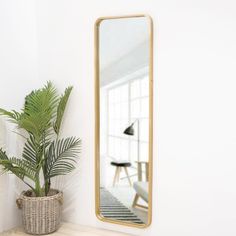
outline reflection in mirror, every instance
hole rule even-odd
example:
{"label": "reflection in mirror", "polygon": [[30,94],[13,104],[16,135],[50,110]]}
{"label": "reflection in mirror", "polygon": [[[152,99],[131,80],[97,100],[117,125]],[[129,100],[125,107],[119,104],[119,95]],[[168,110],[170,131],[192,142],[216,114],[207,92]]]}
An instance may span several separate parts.
{"label": "reflection in mirror", "polygon": [[97,119],[99,120],[98,137],[97,143],[99,151],[97,155],[97,169],[100,173],[97,187],[97,212],[101,219],[129,225],[133,225],[144,227],[150,224],[151,212],[151,174],[152,122],[152,94],[149,94],[152,89],[151,81],[152,69],[150,66],[152,63],[152,40],[151,38],[152,34],[150,18],[143,16],[131,17],[105,19],[101,20],[97,26],[97,80],[99,99]]}

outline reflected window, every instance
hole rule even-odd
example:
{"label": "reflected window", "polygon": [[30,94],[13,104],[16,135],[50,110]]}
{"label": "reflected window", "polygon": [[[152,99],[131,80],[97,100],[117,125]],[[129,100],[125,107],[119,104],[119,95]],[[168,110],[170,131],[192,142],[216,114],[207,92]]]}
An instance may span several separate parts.
{"label": "reflected window", "polygon": [[139,144],[140,160],[138,161],[148,161],[148,149],[149,127],[149,79],[147,75],[145,75],[137,78],[132,79],[125,83],[119,82],[114,85],[108,85],[103,90],[103,100],[106,101],[107,111],[105,114],[108,115],[100,122],[104,124],[103,129],[107,130],[106,135],[107,136],[102,138],[107,142],[106,149],[104,154],[112,159],[119,160],[129,160],[135,167],[135,163],[137,160],[137,151],[138,141],[137,132],[132,138],[122,133],[128,125],[138,119],[140,124],[139,131],[140,133],[139,138],[140,146]]}

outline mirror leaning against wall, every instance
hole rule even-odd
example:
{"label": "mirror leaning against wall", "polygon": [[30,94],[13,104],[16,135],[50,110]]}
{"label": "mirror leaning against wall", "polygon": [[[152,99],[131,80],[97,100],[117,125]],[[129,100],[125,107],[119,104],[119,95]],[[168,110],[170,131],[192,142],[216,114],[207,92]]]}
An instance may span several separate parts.
{"label": "mirror leaning against wall", "polygon": [[95,92],[96,130],[96,168],[95,172],[96,182],[96,215],[100,220],[112,223],[143,228],[151,225],[152,207],[152,156],[153,140],[152,135],[153,131],[153,88],[152,84],[153,74],[153,37],[152,20],[149,16],[141,15],[136,16],[114,17],[99,18],[95,25],[95,49],[96,53],[95,60],[96,79]]}

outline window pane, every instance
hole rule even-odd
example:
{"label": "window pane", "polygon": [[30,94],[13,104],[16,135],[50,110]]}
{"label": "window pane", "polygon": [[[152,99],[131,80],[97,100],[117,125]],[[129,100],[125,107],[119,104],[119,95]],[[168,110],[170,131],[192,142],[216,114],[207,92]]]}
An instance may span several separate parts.
{"label": "window pane", "polygon": [[117,136],[121,137],[119,136],[121,136],[123,132],[122,128],[123,124],[122,120],[118,120],[118,125]]}
{"label": "window pane", "polygon": [[121,140],[121,153],[120,151],[121,157],[120,156],[121,160],[129,160],[128,155],[129,157],[128,153],[129,155],[129,151],[128,144],[129,146],[128,141],[129,140]]}
{"label": "window pane", "polygon": [[109,127],[109,134],[115,136],[120,136],[120,121],[118,120],[112,120],[111,122],[110,120]]}
{"label": "window pane", "polygon": [[149,79],[150,78],[146,77],[142,79],[141,82],[141,96],[149,96]]}
{"label": "window pane", "polygon": [[131,118],[138,118],[140,113],[140,102],[139,100],[135,100],[131,102]]}
{"label": "window pane", "polygon": [[132,99],[136,98],[140,96],[140,80],[136,80],[132,82],[131,85],[131,99]]}
{"label": "window pane", "polygon": [[149,116],[149,98],[145,98],[141,99],[141,107],[140,116],[144,118],[148,118]]}
{"label": "window pane", "polygon": [[131,162],[134,163],[136,161],[138,161],[138,154],[137,149],[138,151],[137,141],[131,141],[130,157]]}
{"label": "window pane", "polygon": [[140,143],[140,161],[148,161],[148,155],[149,153],[148,146],[150,146],[146,143]]}
{"label": "window pane", "polygon": [[115,98],[114,97],[114,102],[117,103],[120,101],[120,92],[119,88],[114,88],[116,89],[112,89],[114,90],[114,94]]}
{"label": "window pane", "polygon": [[114,157],[116,160],[120,160],[121,158],[121,151],[120,153],[121,149],[121,142],[119,138],[115,138],[115,153]]}
{"label": "window pane", "polygon": [[128,88],[128,84],[124,84],[126,85],[121,86],[120,93],[121,99],[119,100],[127,102],[128,100],[128,92],[129,94]]}
{"label": "window pane", "polygon": [[115,142],[114,138],[110,137],[109,136],[108,144],[109,142],[108,150],[109,148],[108,153],[108,155],[112,157],[114,157],[115,151],[115,144],[114,140]]}
{"label": "window pane", "polygon": [[120,109],[121,115],[121,119],[128,119],[129,112],[128,109],[128,102],[122,102],[121,105],[121,111]]}
{"label": "window pane", "polygon": [[113,118],[118,119],[120,118],[120,107],[121,107],[119,103],[115,103],[117,104],[114,104],[115,113],[115,117]]}
{"label": "window pane", "polygon": [[108,100],[109,98],[109,103],[111,103],[111,104],[115,102],[115,93],[114,89],[110,90],[109,89]]}
{"label": "window pane", "polygon": [[147,119],[141,119],[140,122],[140,140],[143,141],[148,142],[149,140],[149,120]]}
{"label": "window pane", "polygon": [[120,132],[120,120],[116,120],[115,123],[115,127],[116,125],[115,130],[115,135],[118,136],[119,136]]}
{"label": "window pane", "polygon": [[108,115],[109,119],[114,119],[115,117],[115,107],[112,105],[109,106]]}

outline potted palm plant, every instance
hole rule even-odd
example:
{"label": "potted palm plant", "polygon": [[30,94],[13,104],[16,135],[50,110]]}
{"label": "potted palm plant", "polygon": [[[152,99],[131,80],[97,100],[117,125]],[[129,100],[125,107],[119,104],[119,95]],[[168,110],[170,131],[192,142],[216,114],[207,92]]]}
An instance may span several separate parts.
{"label": "potted palm plant", "polygon": [[51,179],[57,176],[68,174],[75,169],[76,160],[80,152],[81,142],[80,138],[72,137],[64,138],[60,139],[59,135],[64,113],[72,87],[68,87],[62,95],[59,95],[56,89],[50,81],[43,88],[33,91],[26,96],[23,108],[20,112],[14,111],[9,111],[0,108],[0,115],[6,116],[9,120],[17,125],[17,129],[21,130],[19,134],[25,138],[25,142],[21,158],[13,157],[9,157],[3,149],[0,149],[0,164],[4,172],[9,172],[15,175],[27,185],[28,190],[23,192],[17,200],[17,205],[22,211],[22,215],[23,225],[26,232],[32,234],[47,234],[56,231],[60,225],[63,200],[63,193],[60,191],[51,187]]}

